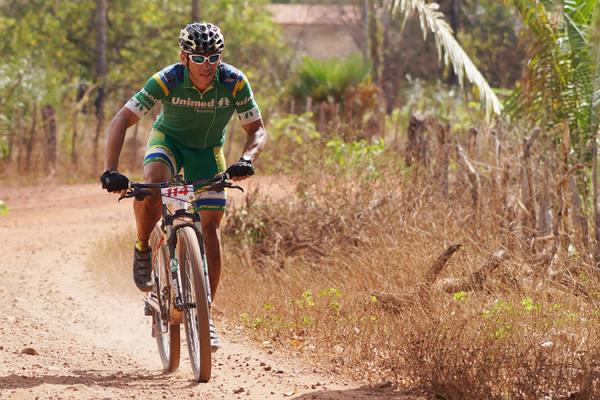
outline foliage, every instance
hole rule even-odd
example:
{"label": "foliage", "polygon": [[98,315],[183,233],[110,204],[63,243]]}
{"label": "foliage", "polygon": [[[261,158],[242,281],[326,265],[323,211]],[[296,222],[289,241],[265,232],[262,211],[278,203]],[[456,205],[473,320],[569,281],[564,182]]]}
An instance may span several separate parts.
{"label": "foliage", "polygon": [[282,117],[272,119],[269,132],[270,134],[271,140],[277,141],[285,138],[295,144],[300,145],[313,140],[319,139],[321,136],[317,130],[313,121],[313,114],[310,112],[302,114],[289,114]]}
{"label": "foliage", "polygon": [[520,89],[516,91],[509,109],[514,117],[526,117],[530,123],[542,124],[549,128],[562,128],[563,124],[567,124],[571,135],[571,144],[582,161],[585,154],[589,154],[587,144],[598,128],[598,104],[597,100],[600,96],[600,67],[597,48],[598,38],[596,34],[599,8],[597,1],[590,0],[537,1],[523,0],[511,0],[510,3],[516,8],[532,38],[527,74]]}
{"label": "foliage", "polygon": [[302,99],[310,97],[316,102],[332,100],[343,103],[345,94],[348,89],[357,86],[367,78],[370,72],[371,67],[371,63],[365,60],[359,55],[355,55],[344,59],[339,59],[335,58],[322,60],[318,60],[310,57],[305,57],[297,68],[296,77],[290,89],[292,96]]}
{"label": "foliage", "polygon": [[[356,179],[361,176],[365,176],[369,179],[376,179],[379,175],[375,166],[375,158],[381,155],[384,150],[384,143],[383,139],[377,139],[373,144],[369,144],[366,140],[353,141],[348,143],[340,139],[334,139],[326,142],[326,147],[332,151],[327,155],[326,164],[335,165],[339,171],[349,174],[354,174]],[[361,173],[357,174],[357,170]]]}
{"label": "foliage", "polygon": [[[88,89],[92,90],[81,106],[84,112],[89,110],[94,97],[95,34],[94,17],[95,1],[58,2],[50,0],[27,0],[16,2],[0,2],[0,34],[5,39],[0,44],[0,113],[11,133],[16,130],[15,108],[20,107],[23,126],[33,124],[33,102],[54,107],[57,111],[60,143],[69,143],[72,130],[74,105]],[[108,15],[107,61],[108,71],[106,91],[109,110],[117,110],[153,73],[178,60],[177,36],[182,26],[189,22],[190,1],[117,0],[109,2]],[[228,0],[203,4],[203,13],[223,29],[226,42],[224,60],[242,69],[248,76],[261,102],[264,111],[276,104],[282,85],[278,84],[285,74],[286,49],[278,29],[264,9],[268,0],[258,0],[249,4],[244,0]],[[113,111],[107,111],[109,118]]]}
{"label": "foliage", "polygon": [[468,0],[461,2],[460,23],[460,29],[456,34],[461,45],[493,87],[508,88],[513,88],[516,82],[520,79],[526,58],[525,47],[521,42],[526,42],[527,37],[519,36],[519,25],[514,23],[518,16],[516,10],[496,0]]}
{"label": "foliage", "polygon": [[411,112],[417,111],[427,115],[435,116],[441,120],[450,123],[456,129],[467,129],[471,127],[479,125],[485,117],[485,114],[481,104],[475,101],[469,101],[463,97],[455,87],[439,82],[428,82],[421,80],[415,80],[409,79],[402,89],[401,92],[405,100],[402,108],[403,115],[409,117]]}
{"label": "foliage", "polygon": [[428,31],[433,33],[439,55],[444,61],[445,65],[451,65],[458,78],[459,83],[462,87],[465,76],[473,84],[488,116],[492,114],[500,114],[502,107],[500,102],[492,90],[489,84],[481,74],[475,65],[455,39],[452,30],[445,20],[443,14],[438,11],[439,5],[434,2],[428,3],[423,0],[392,0],[391,12],[398,11],[402,14],[405,20],[413,12],[417,12],[425,39]]}

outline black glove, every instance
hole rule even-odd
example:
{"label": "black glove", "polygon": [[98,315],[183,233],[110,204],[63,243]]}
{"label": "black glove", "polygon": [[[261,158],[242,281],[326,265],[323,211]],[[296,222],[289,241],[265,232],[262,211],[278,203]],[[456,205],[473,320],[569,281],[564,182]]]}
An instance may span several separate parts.
{"label": "black glove", "polygon": [[106,170],[100,177],[100,181],[102,184],[102,188],[107,190],[109,192],[119,192],[123,190],[128,188],[129,179],[115,170]]}
{"label": "black glove", "polygon": [[235,163],[228,167],[226,171],[230,177],[239,177],[250,176],[254,174],[254,168],[252,164],[252,159],[242,157]]}

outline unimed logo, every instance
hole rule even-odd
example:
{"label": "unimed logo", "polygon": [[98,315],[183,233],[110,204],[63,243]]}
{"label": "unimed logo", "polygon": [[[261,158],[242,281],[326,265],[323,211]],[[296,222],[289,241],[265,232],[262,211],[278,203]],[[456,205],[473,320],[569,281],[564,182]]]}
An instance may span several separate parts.
{"label": "unimed logo", "polygon": [[[204,108],[215,108],[215,99],[208,101],[201,101],[193,100],[189,98],[184,99],[179,97],[173,97],[171,100],[171,104],[191,107]],[[225,97],[219,99],[216,103],[216,107],[226,107],[230,105],[229,99]]]}

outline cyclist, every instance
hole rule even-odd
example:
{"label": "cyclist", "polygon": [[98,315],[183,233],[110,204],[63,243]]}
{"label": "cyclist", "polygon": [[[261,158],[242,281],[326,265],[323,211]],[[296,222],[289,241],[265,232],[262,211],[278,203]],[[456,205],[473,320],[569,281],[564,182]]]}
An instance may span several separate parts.
{"label": "cyclist", "polygon": [[[105,155],[105,170],[100,179],[103,188],[110,192],[121,192],[128,187],[128,178],[118,172],[118,161],[127,129],[136,123],[150,111],[156,103],[162,102],[162,111],[155,120],[148,142],[143,164],[144,180],[149,183],[166,182],[183,167],[186,180],[207,179],[225,170],[226,166],[223,152],[226,126],[235,110],[247,135],[241,158],[227,169],[233,180],[245,179],[254,174],[253,162],[264,146],[266,133],[260,113],[247,78],[241,71],[221,61],[225,41],[218,26],[205,22],[195,22],[185,26],[179,34],[180,62],[169,66],[154,74],[146,83],[118,112],[112,120],[107,130],[108,137]],[[140,201],[134,201],[134,211],[137,229],[137,241],[134,248],[133,273],[134,282],[141,291],[151,291],[153,283],[151,279],[151,252],[148,242],[153,228],[161,216],[161,195],[156,191],[154,195]],[[200,212],[207,256],[210,284],[213,300],[218,288],[221,270],[220,232],[219,228],[226,204],[226,192],[201,192],[196,205]],[[215,350],[221,345],[211,318],[211,344]]]}

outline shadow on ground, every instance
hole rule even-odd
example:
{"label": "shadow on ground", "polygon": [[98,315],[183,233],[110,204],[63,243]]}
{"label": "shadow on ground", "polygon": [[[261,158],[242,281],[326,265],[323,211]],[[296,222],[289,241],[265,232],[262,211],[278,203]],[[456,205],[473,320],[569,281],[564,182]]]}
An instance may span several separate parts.
{"label": "shadow on ground", "polygon": [[153,386],[160,387],[164,387],[166,374],[147,374],[141,373],[131,374],[111,371],[89,370],[78,370],[69,375],[50,375],[52,374],[33,376],[12,374],[4,376],[0,376],[0,389],[27,389],[46,384],[55,385],[94,385],[102,387],[119,388],[127,389],[139,386],[148,389]]}
{"label": "shadow on ground", "polygon": [[432,400],[434,397],[429,396],[421,391],[411,390],[397,390],[390,386],[380,387],[364,386],[356,389],[344,390],[331,390],[319,391],[303,395],[293,398],[293,400],[366,400],[370,399],[387,400]]}

